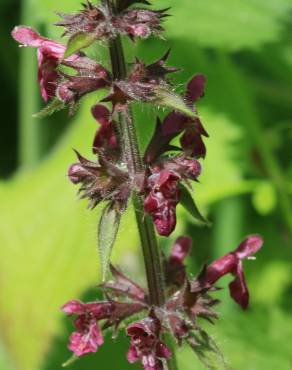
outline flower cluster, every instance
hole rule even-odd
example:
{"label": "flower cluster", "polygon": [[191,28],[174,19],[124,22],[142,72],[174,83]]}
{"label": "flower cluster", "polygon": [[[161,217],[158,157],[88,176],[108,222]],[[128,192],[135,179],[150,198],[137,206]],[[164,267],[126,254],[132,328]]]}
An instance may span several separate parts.
{"label": "flower cluster", "polygon": [[[127,36],[132,40],[160,35],[163,30],[162,23],[168,9],[151,10],[144,6],[151,4],[146,0],[118,0],[113,2],[104,0],[99,6],[87,1],[79,12],[72,14],[58,13],[61,19],[56,25],[64,28],[64,36],[69,38],[66,46],[42,36],[27,26],[16,27],[12,32],[12,37],[22,45],[37,48],[38,68],[38,79],[42,98],[48,103],[41,115],[48,114],[67,106],[72,114],[80,99],[87,94],[106,88],[105,96],[93,105],[90,112],[98,125],[92,145],[93,160],[88,160],[76,151],[78,161],[69,167],[68,177],[74,185],[79,185],[80,198],[87,198],[92,209],[102,202],[108,202],[101,214],[99,233],[99,242],[106,243],[99,248],[106,251],[105,271],[110,264],[112,280],[104,282],[100,287],[104,294],[104,300],[87,303],[75,300],[70,301],[62,307],[65,314],[74,317],[74,331],[69,338],[69,349],[78,357],[95,352],[103,343],[103,332],[110,329],[116,332],[122,322],[126,325],[126,332],[130,339],[130,346],[127,356],[129,363],[140,361],[145,370],[161,370],[165,368],[164,364],[172,355],[171,349],[163,342],[164,334],[170,334],[180,346],[184,342],[199,352],[210,343],[208,336],[200,326],[200,318],[213,322],[218,317],[214,307],[220,302],[212,295],[217,289],[215,285],[222,276],[230,273],[234,278],[229,287],[231,297],[244,309],[248,307],[249,295],[243,270],[243,261],[256,253],[262,247],[262,238],[256,235],[246,238],[237,249],[203,268],[196,278],[188,277],[184,261],[190,252],[192,242],[189,237],[183,236],[177,239],[168,258],[164,258],[162,272],[155,256],[145,263],[157,263],[155,270],[165,288],[165,300],[162,305],[152,301],[153,290],[147,291],[109,263],[110,256],[121,218],[133,194],[138,200],[136,214],[145,249],[145,239],[155,240],[154,230],[145,228],[150,216],[159,235],[168,236],[174,231],[176,224],[176,206],[181,203],[197,220],[204,221],[190,192],[193,182],[197,181],[203,168],[200,162],[206,155],[204,137],[208,137],[198,114],[196,103],[204,94],[206,79],[203,75],[194,75],[188,83],[183,98],[174,93],[169,75],[179,69],[166,65],[171,50],[149,65],[136,58],[127,72],[119,36]],[[130,107],[131,102],[149,103],[170,108],[164,118],[157,117],[156,128],[141,159]],[[85,54],[84,50],[99,40],[109,42],[113,71],[109,70]],[[143,318],[137,321],[134,317],[138,314]],[[149,285],[153,284],[148,276]],[[112,233],[104,237],[106,232]],[[144,216],[149,218],[144,222]]]}
{"label": "flower cluster", "polygon": [[[168,236],[174,230],[176,223],[176,214],[175,209],[180,200],[180,182],[184,181],[190,188],[190,180],[196,181],[201,172],[201,166],[197,159],[206,155],[206,149],[202,139],[202,135],[208,136],[197,114],[194,104],[204,93],[205,78],[201,75],[195,75],[187,85],[186,100],[189,106],[194,112],[194,117],[190,117],[182,113],[174,111],[170,112],[162,122],[158,120],[155,132],[151,141],[146,151],[144,158],[147,165],[147,171],[145,209],[146,212],[152,215],[157,230],[160,235]],[[171,140],[180,135],[181,149],[171,145]],[[166,152],[180,150],[179,155],[166,156]]]}
{"label": "flower cluster", "polygon": [[90,35],[94,38],[100,40],[108,40],[109,38],[113,38],[118,34],[123,34],[129,36],[132,40],[136,37],[143,38],[147,38],[153,34],[158,35],[164,30],[161,25],[161,21],[166,15],[165,10],[157,11],[153,11],[143,8],[130,8],[131,5],[135,3],[141,3],[148,4],[148,2],[142,1],[120,1],[118,5],[118,10],[117,14],[113,14],[109,7],[105,4],[97,6],[88,1],[80,12],[76,14],[67,14],[59,13],[62,20],[56,23],[57,26],[65,27],[65,31],[64,35],[68,35],[72,37],[76,34],[80,32]]}
{"label": "flower cluster", "polygon": [[63,311],[69,316],[73,315],[77,316],[74,322],[76,330],[69,338],[69,348],[78,358],[90,352],[95,352],[103,342],[102,332],[98,323],[103,322],[102,328],[105,330],[112,327],[115,331],[121,322],[138,313],[144,312],[146,317],[127,326],[126,330],[131,342],[127,357],[130,363],[140,360],[145,370],[163,370],[163,360],[171,357],[171,351],[162,340],[162,333],[170,333],[180,346],[184,341],[196,350],[200,344],[193,339],[202,340],[206,334],[200,326],[200,318],[212,322],[218,317],[213,307],[218,304],[219,300],[210,296],[216,289],[215,285],[219,279],[227,274],[233,275],[234,279],[229,285],[231,297],[244,309],[248,307],[249,296],[243,270],[243,260],[252,256],[261,248],[263,241],[257,234],[248,237],[233,251],[220,258],[204,268],[196,278],[189,278],[186,272],[184,261],[191,249],[191,238],[183,236],[177,239],[173,246],[169,257],[164,262],[167,290],[167,300],[163,307],[154,307],[150,304],[146,290],[134,282],[113,266],[111,268],[113,279],[102,284],[101,287],[106,294],[106,301],[84,303],[77,301],[70,301],[63,306]]}

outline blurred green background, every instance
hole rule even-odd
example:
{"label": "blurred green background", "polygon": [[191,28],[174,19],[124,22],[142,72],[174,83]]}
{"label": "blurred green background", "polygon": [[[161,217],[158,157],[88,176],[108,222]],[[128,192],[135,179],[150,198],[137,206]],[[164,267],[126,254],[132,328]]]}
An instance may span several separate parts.
{"label": "blurred green background", "polygon": [[[292,87],[292,0],[182,0],[178,1],[152,0],[157,8],[172,6],[171,16],[165,24],[167,40],[149,40],[133,45],[126,41],[129,59],[135,54],[149,62],[159,57],[171,45],[170,64],[181,67],[183,71],[174,78],[178,92],[193,73],[202,72],[208,77],[206,96],[199,104],[199,110],[210,136],[207,141],[208,153],[203,165],[204,172],[194,191],[198,203],[213,223],[212,228],[200,228],[179,208],[179,225],[171,240],[183,232],[194,237],[194,246],[189,263],[191,272],[196,273],[202,264],[234,248],[246,234],[257,232],[264,236],[265,244],[256,261],[246,262],[246,273],[251,295],[251,304],[248,312],[243,312],[229,299],[227,289],[217,294],[224,301],[219,309],[222,315],[216,326],[209,328],[233,370],[292,370],[292,263]],[[0,194],[0,370],[58,370],[70,354],[65,347],[72,325],[60,312],[59,307],[70,298],[92,299],[98,295],[99,270],[96,246],[96,225],[99,211],[88,212],[85,203],[77,201],[76,190],[66,179],[66,168],[74,160],[73,147],[90,157],[90,145],[97,125],[88,113],[90,105],[98,98],[94,93],[83,101],[77,114],[71,119],[63,111],[41,122],[31,116],[42,107],[37,84],[35,50],[19,49],[9,34],[15,24],[29,24],[50,37],[60,37],[60,30],[51,27],[57,19],[56,12],[79,10],[79,0],[0,0],[1,81]],[[134,226],[132,212],[130,208],[123,220],[114,254],[114,260],[136,278],[143,280],[138,238]],[[96,355],[91,355],[73,365],[72,370],[89,370],[136,369],[124,360],[128,342],[121,334],[112,345],[109,339]],[[141,145],[145,144],[154,127],[155,110],[149,106],[135,111]],[[202,368],[191,352],[184,348],[179,351],[180,370],[193,370]],[[90,50],[90,55],[102,61],[106,55],[105,44]],[[161,239],[162,248],[168,249],[171,242]],[[220,284],[227,287],[229,277]]]}

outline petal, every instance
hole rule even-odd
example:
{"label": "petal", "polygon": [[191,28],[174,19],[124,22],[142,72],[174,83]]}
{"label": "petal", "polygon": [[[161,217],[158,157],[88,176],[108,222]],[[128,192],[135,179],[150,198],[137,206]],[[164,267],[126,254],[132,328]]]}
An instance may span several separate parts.
{"label": "petal", "polygon": [[235,280],[229,284],[229,288],[231,297],[244,309],[247,309],[249,301],[249,294],[245,279],[241,261],[240,261],[237,267]]}
{"label": "petal", "polygon": [[88,331],[82,332],[73,332],[70,337],[70,341],[68,347],[75,355],[79,357],[84,355],[88,353],[95,353],[99,346],[103,344],[103,338],[101,334],[100,330],[96,323],[97,322],[92,321],[92,322],[88,328]]}
{"label": "petal", "polygon": [[176,214],[175,207],[169,206],[171,207],[165,206],[162,212],[163,213],[153,215],[154,223],[156,227],[156,229],[159,235],[167,237],[168,236],[173,232],[176,226]]}
{"label": "petal", "polygon": [[240,262],[238,260],[233,253],[229,253],[215,261],[209,266],[208,267],[206,271],[205,280],[206,283],[212,285],[219,279],[223,276],[236,270],[238,262]]}
{"label": "petal", "polygon": [[13,29],[12,33],[12,37],[21,44],[25,46],[28,46],[37,47],[41,46],[44,40],[46,40],[45,38],[41,36],[31,28],[26,26],[18,26]]}
{"label": "petal", "polygon": [[196,158],[205,158],[206,154],[206,147],[204,143],[200,133],[192,126],[190,126],[190,127],[186,129],[180,140],[181,145],[184,151],[191,156],[193,156]]}
{"label": "petal", "polygon": [[129,363],[134,363],[139,360],[139,358],[137,350],[135,346],[133,345],[131,345],[128,351],[127,355],[127,359]]}
{"label": "petal", "polygon": [[170,257],[170,262],[176,262],[182,264],[185,258],[189,253],[191,249],[192,245],[192,240],[190,237],[186,236],[181,236],[176,240],[174,245],[173,245]]}
{"label": "petal", "polygon": [[190,81],[187,86],[186,98],[189,102],[193,103],[198,100],[198,99],[204,95],[204,90],[206,79],[207,78],[203,75],[195,75]]}
{"label": "petal", "polygon": [[96,302],[86,303],[85,306],[86,311],[88,312],[97,319],[100,320],[104,319],[109,317],[114,309],[114,306],[112,302],[105,301],[103,302]]}
{"label": "petal", "polygon": [[80,301],[76,300],[73,300],[69,301],[65,304],[61,308],[63,312],[64,312],[68,315],[78,314],[79,315],[84,313],[85,311],[85,304]]}
{"label": "petal", "polygon": [[236,249],[235,253],[238,259],[242,260],[243,259],[253,255],[261,248],[263,244],[263,240],[261,236],[257,235],[252,235],[248,237],[239,245],[240,246]]}
{"label": "petal", "polygon": [[163,358],[167,359],[171,357],[172,355],[171,351],[170,350],[164,343],[160,342],[157,345],[156,350],[156,354],[159,358]]}
{"label": "petal", "polygon": [[159,177],[156,185],[160,187],[165,185],[166,184],[172,182],[170,181],[175,181],[180,179],[180,177],[178,175],[171,171],[166,170],[162,170],[159,175]]}
{"label": "petal", "polygon": [[174,137],[182,132],[188,120],[188,117],[187,117],[181,113],[177,112],[172,112],[167,115],[167,116],[162,123],[162,132],[163,136],[165,136],[172,135],[174,139]]}
{"label": "petal", "polygon": [[110,117],[110,112],[104,105],[98,104],[94,106],[93,106],[91,110],[93,117],[99,122],[101,126],[107,126],[109,125]]}

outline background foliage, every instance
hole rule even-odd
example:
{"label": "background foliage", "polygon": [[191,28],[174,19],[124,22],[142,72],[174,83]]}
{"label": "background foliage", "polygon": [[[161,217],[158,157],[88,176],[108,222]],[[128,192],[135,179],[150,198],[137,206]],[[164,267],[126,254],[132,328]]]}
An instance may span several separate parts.
{"label": "background foliage", "polygon": [[[208,78],[206,96],[198,107],[210,136],[208,140],[208,153],[201,182],[194,188],[194,195],[213,223],[211,228],[198,228],[180,208],[177,235],[183,232],[193,235],[194,241],[191,270],[195,273],[204,261],[208,261],[235,247],[246,233],[260,232],[265,238],[265,245],[256,262],[247,263],[247,273],[252,297],[250,311],[242,312],[229,300],[226,291],[219,294],[224,302],[221,307],[222,316],[215,328],[210,328],[233,370],[289,370],[292,365],[291,345],[292,333],[292,277],[291,272],[292,242],[292,158],[291,151],[292,129],[292,42],[292,4],[290,0],[181,0],[177,2],[153,0],[155,7],[172,6],[171,15],[165,24],[167,41],[149,40],[135,45],[132,53],[151,61],[158,58],[168,47],[172,47],[171,63],[182,68],[175,80],[178,92],[193,72],[203,72]],[[90,95],[74,118],[69,118],[62,112],[40,123],[31,117],[41,106],[36,79],[35,50],[19,50],[8,34],[15,24],[26,23],[36,27],[48,36],[61,36],[51,25],[57,18],[53,11],[68,11],[80,8],[78,0],[22,0],[1,0],[0,21],[1,56],[0,60],[2,125],[0,139],[0,206],[0,370],[58,370],[69,355],[66,344],[71,325],[63,319],[58,307],[71,297],[96,298],[99,275],[95,238],[98,213],[86,211],[84,202],[77,202],[74,189],[65,176],[68,165],[74,160],[73,147],[90,156],[90,145],[96,124],[88,113],[88,108],[97,97]],[[131,209],[129,209],[120,230],[114,257],[116,262],[141,280],[141,259]],[[125,359],[127,339],[120,336],[113,347],[106,344],[98,353],[72,365],[73,370],[130,368]],[[135,108],[141,143],[145,144],[154,127],[155,111],[148,106],[142,110]],[[178,353],[183,370],[201,369],[186,348]],[[101,61],[106,55],[106,49],[102,46],[90,52]],[[170,246],[161,238],[161,246],[166,249]],[[129,49],[134,47],[127,42]]]}

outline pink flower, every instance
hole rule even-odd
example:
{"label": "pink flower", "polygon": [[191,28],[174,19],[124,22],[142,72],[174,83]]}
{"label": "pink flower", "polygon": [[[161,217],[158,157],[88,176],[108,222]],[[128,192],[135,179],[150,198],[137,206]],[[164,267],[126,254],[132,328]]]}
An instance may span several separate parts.
{"label": "pink flower", "polygon": [[176,225],[176,215],[175,208],[179,201],[179,196],[178,181],[180,178],[176,173],[166,170],[162,170],[162,171],[155,173],[148,177],[147,182],[147,186],[149,189],[149,193],[144,202],[144,206],[145,212],[150,213],[156,226],[157,231],[160,235],[167,236],[173,231]]}
{"label": "pink flower", "polygon": [[100,329],[96,321],[111,317],[114,307],[111,302],[105,302],[89,303],[85,304],[77,300],[73,300],[66,303],[62,308],[62,309],[68,316],[77,315],[75,322],[76,331],[71,334],[68,347],[75,355],[79,357],[92,352],[96,352],[99,346],[103,345],[103,337]]}
{"label": "pink flower", "polygon": [[[108,71],[94,61],[80,54],[74,54],[64,60],[62,59],[66,50],[66,46],[57,42],[41,36],[31,28],[24,26],[17,26],[12,32],[12,37],[23,46],[37,47],[38,69],[38,79],[42,97],[46,102],[56,96],[65,103],[75,102],[84,95],[91,92],[107,86],[108,85],[109,75]],[[78,72],[77,75],[71,76],[58,71],[57,67],[60,63],[72,68]]]}
{"label": "pink flower", "polygon": [[263,239],[258,235],[253,235],[246,238],[238,247],[234,252],[229,253],[215,261],[207,268],[204,280],[204,284],[211,286],[219,279],[223,276],[230,273],[236,277],[229,285],[231,297],[244,309],[248,308],[249,298],[249,294],[243,270],[243,260],[252,256],[262,247]]}
{"label": "pink flower", "polygon": [[[55,96],[57,81],[59,77],[59,73],[55,70],[64,54],[66,47],[63,45],[47,38],[43,37],[29,27],[23,26],[17,26],[12,32],[12,37],[22,45],[27,46],[35,47],[39,50],[37,51],[38,61],[38,78],[43,99],[47,102],[51,98]],[[73,59],[77,57],[76,54],[69,59]]]}
{"label": "pink flower", "polygon": [[160,323],[156,318],[148,317],[138,322],[131,324],[127,329],[127,333],[131,338],[131,344],[127,356],[129,362],[133,363],[139,360],[141,361],[143,366],[144,370],[163,370],[163,364],[161,359],[167,359],[171,357],[171,353],[169,349],[165,344],[161,342],[159,338],[160,330]]}
{"label": "pink flower", "polygon": [[70,351],[72,351],[75,355],[79,357],[89,353],[94,353],[97,351],[98,347],[102,345],[104,341],[100,330],[95,320],[94,319],[86,324],[86,328],[81,332],[77,331],[72,333],[69,339],[69,343],[68,347]]}

